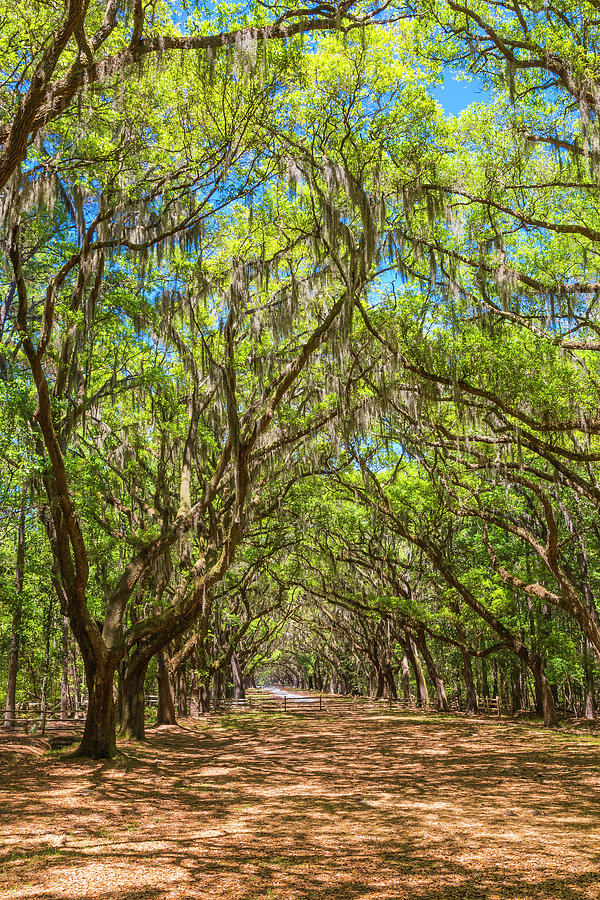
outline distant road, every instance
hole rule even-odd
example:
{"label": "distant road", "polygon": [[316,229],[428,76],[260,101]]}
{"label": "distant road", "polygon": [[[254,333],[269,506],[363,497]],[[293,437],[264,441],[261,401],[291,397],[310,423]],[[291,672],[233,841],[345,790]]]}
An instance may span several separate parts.
{"label": "distant road", "polygon": [[268,692],[280,697],[292,700],[296,702],[314,703],[318,702],[318,698],[305,696],[295,693],[273,686],[268,686],[264,685],[259,688],[266,692]]}

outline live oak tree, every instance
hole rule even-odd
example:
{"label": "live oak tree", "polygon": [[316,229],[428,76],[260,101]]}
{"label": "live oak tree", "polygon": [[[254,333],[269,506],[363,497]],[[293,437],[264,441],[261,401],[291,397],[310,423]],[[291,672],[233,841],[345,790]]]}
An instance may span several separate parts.
{"label": "live oak tree", "polygon": [[[144,4],[139,0],[125,7],[114,0],[104,3],[87,0],[70,0],[65,4],[49,4],[42,9],[34,3],[20,4],[18,8],[7,3],[2,8],[2,125],[0,129],[0,190],[6,186],[13,175],[19,180],[19,167],[25,161],[29,170],[29,152],[40,139],[51,144],[54,130],[75,125],[78,130],[82,112],[93,93],[111,95],[125,81],[132,81],[144,65],[153,65],[167,53],[177,51],[212,62],[214,55],[229,47],[243,63],[255,56],[258,46],[273,40],[286,41],[298,34],[359,27],[377,18],[380,8],[354,10],[355,2],[277,9],[269,16],[263,4],[247,11],[245,21],[221,15],[211,22],[190,5],[184,10],[167,3]],[[93,107],[84,113],[83,128],[88,127]],[[4,194],[5,209],[14,202],[10,191]]]}
{"label": "live oak tree", "polygon": [[[142,737],[144,680],[156,656],[162,686],[177,672],[185,710],[184,666],[221,695],[229,666],[256,665],[261,635],[267,659],[301,680],[382,694],[406,691],[408,666],[421,697],[432,688],[443,710],[446,686],[464,689],[472,712],[491,665],[500,681],[509,673],[515,710],[531,681],[547,725],[556,721],[556,687],[580,679],[588,715],[592,715],[600,626],[596,608],[598,540],[598,111],[597,30],[592,3],[535,4],[438,1],[374,8],[348,4],[292,9],[259,7],[206,20],[195,8],[78,3],[4,11],[0,129],[4,285],[0,307],[3,477],[2,510],[14,520],[1,542],[4,619],[18,637],[21,596],[34,572],[27,549],[45,528],[53,556],[52,585],[85,659],[90,704],[82,751],[101,757],[115,752],[114,673],[118,670],[123,732]],[[488,100],[446,120],[422,86],[450,65],[485,82]],[[23,528],[15,528],[22,496],[29,497]],[[10,712],[15,706],[14,678],[7,659]],[[39,634],[38,666],[47,656]]]}
{"label": "live oak tree", "polygon": [[[185,229],[186,240],[192,242],[207,215],[206,204],[228,175],[241,146],[230,143],[239,123],[233,117],[224,133],[219,131],[228,113],[222,94],[223,78],[213,77],[195,124],[198,137],[204,128],[206,139],[190,151],[183,134],[179,133],[177,152],[159,162],[158,141],[169,138],[168,133],[142,144],[130,136],[138,114],[148,97],[136,92],[137,103],[122,95],[123,107],[110,117],[119,127],[112,142],[110,131],[82,135],[71,151],[80,161],[69,171],[54,172],[54,159],[45,160],[42,147],[42,171],[25,176],[32,183],[28,200],[21,190],[14,199],[9,222],[9,252],[17,301],[16,324],[39,398],[35,421],[38,454],[44,446],[51,465],[42,475],[49,503],[49,514],[43,514],[59,573],[61,600],[85,657],[90,701],[84,749],[95,755],[114,750],[114,716],[111,685],[114,661],[109,662],[111,637],[101,637],[86,600],[90,560],[73,502],[64,458],[79,424],[85,429],[87,412],[98,413],[98,406],[121,365],[127,372],[120,384],[125,388],[137,381],[117,351],[108,380],[98,384],[98,368],[92,366],[94,341],[105,342],[107,333],[97,333],[98,303],[106,285],[116,284],[122,267],[116,259],[107,265],[106,255],[130,244],[142,253]],[[44,199],[45,182],[59,179],[62,215],[72,215],[74,247],[48,239],[36,254],[25,249],[27,240],[36,239],[37,219],[30,211],[32,201]],[[164,538],[147,541],[112,600],[119,609],[140,575],[140,559],[176,537],[176,530]],[[39,289],[43,321],[36,338],[29,323],[37,317]],[[58,269],[45,289],[42,285],[45,270],[52,265],[54,255]],[[219,101],[220,120],[211,120],[211,102]],[[233,101],[242,116],[242,129],[250,114],[237,100]],[[153,85],[167,104],[171,101],[160,82]],[[190,96],[184,104],[187,113],[199,110]],[[164,116],[156,106],[155,128],[163,127]],[[104,153],[98,156],[98,139],[105,138]],[[186,195],[192,206],[184,212],[181,201]],[[100,736],[87,734],[91,728],[105,731]],[[244,178],[235,193],[245,188]],[[108,304],[115,302],[108,289]],[[131,155],[133,141],[137,155]]]}
{"label": "live oak tree", "polygon": [[[293,136],[279,125],[284,155],[283,164],[288,178],[298,192],[294,201],[277,192],[241,222],[231,239],[238,240],[249,258],[240,261],[237,249],[222,333],[200,334],[201,374],[198,360],[171,326],[169,335],[187,363],[192,381],[191,425],[185,442],[178,510],[191,504],[190,469],[210,465],[203,492],[213,492],[196,511],[195,528],[208,513],[201,554],[175,586],[171,603],[155,621],[133,625],[127,642],[134,648],[128,666],[136,672],[136,684],[129,694],[140,702],[144,671],[152,656],[175,635],[184,633],[196,619],[208,623],[212,611],[211,586],[224,576],[243,537],[246,520],[260,514],[270,484],[280,491],[283,472],[294,473],[298,466],[298,449],[323,427],[331,427],[337,408],[328,393],[328,386],[340,381],[339,362],[355,299],[367,285],[378,250],[386,240],[383,217],[385,183],[376,181],[383,159],[380,148],[370,141],[372,130],[402,138],[397,130],[402,96],[394,106],[388,96],[390,73],[373,77],[374,67],[390,42],[374,39],[370,61],[362,44],[348,52],[346,68],[338,65],[345,55],[329,44],[312,64],[316,73],[315,92],[307,103],[306,84],[294,100],[296,121],[306,121],[306,139],[301,138],[296,126]],[[215,469],[197,433],[197,408],[202,410],[204,429],[214,415],[213,447],[224,447]],[[321,138],[320,102],[329,121],[330,132],[323,164],[315,156],[315,141]],[[207,572],[206,541],[222,550],[213,569]],[[375,95],[380,98],[379,114],[365,120],[365,108]],[[232,245],[226,241],[225,248],[213,262],[220,280],[224,254],[228,260]],[[125,717],[124,728],[131,733],[129,721],[137,721],[136,736],[142,736],[143,718],[139,714]],[[276,204],[278,241],[264,211]],[[284,233],[286,207],[294,218]],[[336,49],[337,68],[325,69]],[[335,101],[329,93],[331,79],[336,85]],[[312,259],[301,255],[308,242]],[[273,440],[262,439],[270,426]],[[302,325],[300,341],[292,331]],[[351,148],[340,150],[351,135]],[[366,63],[357,68],[355,54]],[[250,361],[250,368],[239,365],[244,358]],[[339,117],[338,134],[333,128]]]}
{"label": "live oak tree", "polygon": [[[116,106],[106,114],[112,130],[83,131],[69,151],[79,162],[53,172],[42,145],[38,172],[27,174],[30,193],[15,193],[9,228],[9,254],[16,296],[16,329],[37,393],[37,410],[32,420],[37,452],[48,456],[42,479],[49,503],[42,512],[57,565],[59,593],[85,660],[89,702],[81,753],[102,757],[115,751],[114,671],[129,653],[133,655],[123,682],[124,715],[151,657],[169,641],[188,630],[201,615],[211,588],[223,578],[244,535],[246,505],[258,472],[273,453],[281,453],[331,419],[331,410],[303,399],[298,387],[315,394],[302,374],[316,353],[325,369],[336,366],[357,298],[370,281],[385,243],[385,192],[394,188],[379,175],[389,160],[372,135],[399,142],[421,126],[426,105],[398,132],[403,106],[413,98],[415,86],[390,94],[391,73],[376,76],[378,61],[391,45],[376,34],[371,55],[359,41],[348,50],[329,45],[307,73],[314,86],[292,92],[294,120],[263,72],[240,69],[234,78],[228,57],[206,72],[198,87],[181,98],[164,90],[170,76],[124,88]],[[105,596],[101,632],[88,605],[90,582],[90,533],[76,506],[73,467],[83,457],[92,480],[108,471],[127,484],[128,500],[105,491],[101,501],[116,510],[133,535],[122,533],[121,576],[102,586]],[[163,594],[155,571],[177,544],[194,531],[200,539],[187,550],[189,562],[167,606],[124,624],[129,603],[138,601],[149,577]],[[36,254],[29,251],[37,221],[32,203],[46,199],[44,184],[49,177],[60,181],[60,215],[73,217],[72,247],[49,237]],[[172,446],[155,386],[168,375],[163,404],[179,406],[178,442]],[[287,402],[303,411],[298,424],[291,422],[267,438]],[[115,333],[105,330],[107,312],[117,330],[108,378],[97,364]],[[151,95],[155,104],[151,131],[135,131]],[[334,52],[348,60],[344,67],[330,65],[328,77],[313,75]],[[167,494],[173,466],[177,472],[179,501],[174,513]],[[275,78],[292,78],[288,54],[274,61]],[[127,427],[120,392],[135,401],[136,420]],[[328,143],[316,150],[315,139],[322,131],[321,107],[330,124]],[[148,464],[140,437],[164,448]],[[131,348],[120,343],[130,321],[140,334]],[[282,185],[280,167],[290,183],[300,184],[294,199]],[[258,193],[261,202],[235,207],[236,200]],[[90,519],[103,527],[106,514],[90,509]],[[262,122],[278,122],[278,142]],[[404,163],[410,170],[421,164],[416,153]],[[44,290],[44,271],[59,266]],[[155,486],[153,503],[149,502],[144,481]],[[394,62],[393,71],[411,72],[406,63]],[[166,140],[172,148],[166,158],[161,148]],[[171,115],[178,106],[184,125]]]}

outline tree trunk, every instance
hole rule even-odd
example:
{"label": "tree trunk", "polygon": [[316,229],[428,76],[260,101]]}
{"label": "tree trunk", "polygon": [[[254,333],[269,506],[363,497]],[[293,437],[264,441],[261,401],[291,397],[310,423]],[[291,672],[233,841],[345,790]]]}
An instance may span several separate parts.
{"label": "tree trunk", "polygon": [[520,679],[521,674],[520,669],[517,665],[514,665],[511,670],[511,697],[512,715],[523,708],[523,704]]}
{"label": "tree trunk", "polygon": [[156,653],[158,673],[157,674],[158,696],[158,704],[156,724],[161,725],[176,725],[176,719],[175,707],[172,687],[166,660],[165,650],[162,649]]}
{"label": "tree trunk", "polygon": [[16,724],[16,690],[19,661],[20,639],[20,634],[22,614],[25,555],[25,508],[26,492],[23,488],[17,537],[17,548],[15,572],[15,587],[16,591],[15,606],[12,619],[12,626],[8,665],[7,690],[4,725],[4,730],[13,730]]}
{"label": "tree trunk", "polygon": [[583,661],[585,680],[585,715],[586,719],[591,720],[595,719],[596,711],[595,696],[594,673],[590,650],[590,645],[588,640],[584,636]]}
{"label": "tree trunk", "polygon": [[492,664],[492,697],[499,698],[500,694],[499,690],[498,671],[498,665],[495,661]]}
{"label": "tree trunk", "polygon": [[199,692],[199,704],[201,713],[205,714],[210,712],[210,684],[209,679],[201,682]]}
{"label": "tree trunk", "polygon": [[379,666],[376,670],[376,681],[375,700],[380,700],[383,696],[385,686],[385,682],[384,675],[382,670]]}
{"label": "tree trunk", "polygon": [[114,757],[117,753],[116,740],[116,713],[113,694],[115,667],[109,664],[91,665],[86,666],[86,678],[89,696],[87,713],[83,737],[75,756],[86,757],[93,759],[105,759]]}
{"label": "tree trunk", "polygon": [[50,640],[52,627],[53,611],[52,596],[50,596],[45,631],[45,653],[40,702],[40,719],[39,726],[41,735],[45,735],[47,718],[47,707],[48,703],[47,698],[48,682],[50,674]]}
{"label": "tree trunk", "polygon": [[73,645],[71,649],[71,656],[72,672],[74,691],[73,689],[74,709],[74,718],[79,720],[81,712],[81,705],[82,701],[81,694],[81,680],[77,664],[76,645]]}
{"label": "tree trunk", "polygon": [[234,652],[231,658],[232,675],[234,688],[234,700],[245,700],[245,694],[243,672],[237,656]]}
{"label": "tree trunk", "polygon": [[200,680],[196,670],[192,670],[190,693],[189,712],[190,717],[197,718],[199,717],[201,708],[200,701]]}
{"label": "tree trunk", "polygon": [[60,712],[60,717],[63,722],[68,718],[68,705],[69,693],[68,672],[69,650],[69,624],[67,616],[63,617],[61,659],[62,670],[61,675]]}
{"label": "tree trunk", "polygon": [[466,636],[460,616],[460,606],[458,600],[454,604],[454,610],[456,617],[455,625],[457,636],[461,644],[462,673],[466,692],[466,711],[469,716],[478,713],[477,695],[475,687],[472,664],[471,659],[471,655],[466,648]]}
{"label": "tree trunk", "polygon": [[537,690],[541,701],[544,726],[551,727],[558,725],[558,718],[555,704],[551,688],[547,680],[544,669],[544,663],[541,657],[537,654],[531,654],[530,666],[535,680]]}
{"label": "tree trunk", "polygon": [[420,652],[423,657],[429,676],[435,688],[438,710],[445,712],[449,711],[449,706],[446,693],[444,681],[432,656],[426,641],[425,632],[423,628],[417,628],[415,635],[415,641]]}
{"label": "tree trunk", "polygon": [[482,696],[487,699],[490,697],[489,685],[488,676],[488,668],[487,657],[483,656],[481,659],[481,667],[482,689]]}
{"label": "tree trunk", "polygon": [[177,695],[177,711],[178,715],[184,718],[187,717],[187,680],[186,667],[182,666],[175,674]]}
{"label": "tree trunk", "polygon": [[410,703],[410,673],[408,660],[406,652],[404,652],[401,661],[401,682],[403,698],[406,703]]}
{"label": "tree trunk", "polygon": [[470,652],[461,648],[463,668],[463,676],[465,684],[467,699],[467,714],[472,715],[478,713],[477,697],[475,687]]}
{"label": "tree trunk", "polygon": [[5,714],[3,726],[4,730],[13,730],[16,724],[16,689],[19,660],[20,638],[20,632],[22,612],[22,600],[20,594],[17,598],[17,605],[13,614],[11,640],[8,664],[7,693],[6,699]]}
{"label": "tree trunk", "polygon": [[314,689],[321,692],[323,689],[323,676],[320,665],[319,660],[315,659],[314,667],[313,671],[314,677]]}
{"label": "tree trunk", "polygon": [[418,654],[417,648],[412,635],[407,634],[405,650],[414,673],[415,677],[417,697],[417,703],[422,706],[426,706],[428,701],[428,691],[421,663]]}
{"label": "tree trunk", "polygon": [[123,737],[136,740],[145,740],[145,704],[144,683],[148,662],[133,662],[133,664],[124,666],[124,676],[121,683],[122,691],[120,733]]}
{"label": "tree trunk", "polygon": [[397,691],[395,677],[393,672],[390,666],[387,666],[384,673],[387,689],[387,695],[389,699],[393,700],[397,700]]}

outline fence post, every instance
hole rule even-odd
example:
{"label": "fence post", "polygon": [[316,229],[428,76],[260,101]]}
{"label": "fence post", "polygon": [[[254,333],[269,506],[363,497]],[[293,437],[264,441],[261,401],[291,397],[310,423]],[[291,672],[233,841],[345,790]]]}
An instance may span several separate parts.
{"label": "fence post", "polygon": [[285,712],[286,710],[286,696],[284,693],[283,702],[284,700],[283,706]]}
{"label": "fence post", "polygon": [[319,699],[319,709],[321,712],[322,708],[322,697],[320,694]]}

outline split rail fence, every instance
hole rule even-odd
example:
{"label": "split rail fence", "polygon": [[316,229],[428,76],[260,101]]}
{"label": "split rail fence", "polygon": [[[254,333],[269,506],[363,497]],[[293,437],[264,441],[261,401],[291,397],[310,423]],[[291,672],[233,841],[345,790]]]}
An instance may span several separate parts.
{"label": "split rail fence", "polygon": [[[309,713],[321,712],[342,714],[346,712],[394,710],[435,711],[437,707],[434,701],[421,702],[401,698],[376,700],[366,697],[323,694],[307,694],[301,697],[272,694],[266,691],[254,690],[248,691],[244,700],[225,699],[220,702],[220,708],[226,710],[239,710],[244,709],[262,711],[304,712]],[[503,711],[501,701],[497,698],[483,698],[479,704],[479,710],[483,714],[500,716]],[[460,705],[450,702],[451,711],[460,711]]]}
{"label": "split rail fence", "polygon": [[[341,715],[360,712],[405,711],[419,712],[436,711],[435,701],[421,702],[401,698],[375,700],[367,697],[309,693],[291,696],[272,693],[258,689],[249,689],[244,700],[237,700],[230,698],[222,699],[215,707],[215,712],[241,711],[274,712],[316,714],[320,713]],[[29,702],[18,709],[12,723],[14,730],[27,733],[41,733],[39,704]],[[77,731],[81,729],[85,713],[85,708],[80,709],[79,718],[58,719],[59,707],[49,707],[46,714],[45,732],[72,730]],[[493,716],[510,715],[510,711],[504,708],[500,698],[478,698],[479,714]],[[149,694],[146,698],[146,706],[155,707],[159,698]],[[450,710],[458,713],[461,708],[456,700],[450,700]],[[531,710],[522,710],[519,714],[528,715]]]}

